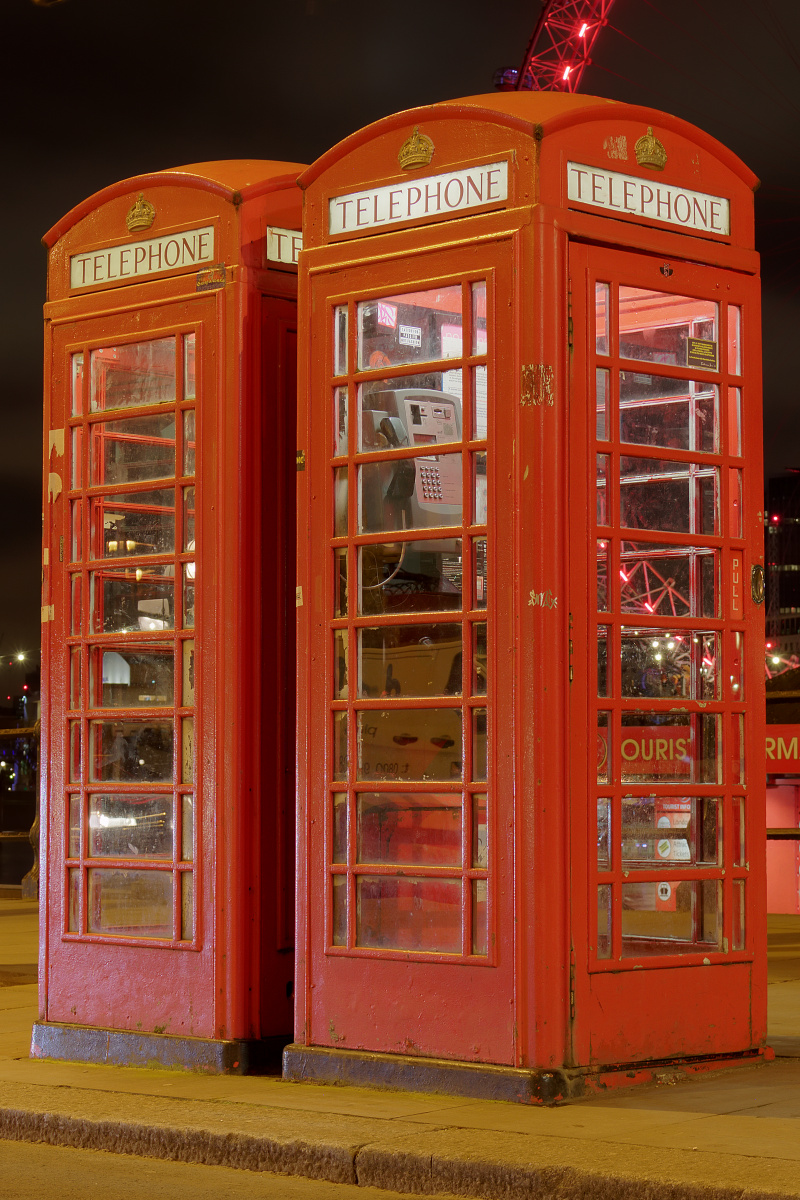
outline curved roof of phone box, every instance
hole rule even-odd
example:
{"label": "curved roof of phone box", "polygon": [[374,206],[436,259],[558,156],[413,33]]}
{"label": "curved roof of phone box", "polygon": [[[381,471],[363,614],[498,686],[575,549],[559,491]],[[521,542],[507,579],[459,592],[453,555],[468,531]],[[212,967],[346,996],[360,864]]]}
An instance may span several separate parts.
{"label": "curved roof of phone box", "polygon": [[753,189],[758,186],[758,178],[731,150],[701,129],[682,119],[655,109],[620,102],[600,97],[569,93],[536,91],[500,92],[464,97],[405,110],[374,122],[344,139],[321,156],[298,178],[301,188],[309,186],[335,162],[376,137],[397,128],[433,120],[449,120],[486,121],[517,129],[538,139],[568,127],[595,121],[632,120],[649,125],[657,123],[661,129],[676,133],[706,150]]}
{"label": "curved roof of phone box", "polygon": [[109,201],[133,191],[165,186],[180,186],[213,192],[235,205],[267,193],[296,185],[298,175],[307,168],[305,164],[271,160],[233,159],[190,164],[131,177],[112,184],[82,201],[61,218],[41,239],[50,248],[71,228],[91,212]]}

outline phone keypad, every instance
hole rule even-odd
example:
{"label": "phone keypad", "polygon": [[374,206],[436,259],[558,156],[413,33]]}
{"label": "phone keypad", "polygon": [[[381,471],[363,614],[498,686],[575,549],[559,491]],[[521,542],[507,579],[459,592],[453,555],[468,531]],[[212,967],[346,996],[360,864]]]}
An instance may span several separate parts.
{"label": "phone keypad", "polygon": [[432,466],[424,464],[419,464],[420,481],[423,500],[442,500],[443,498],[441,479],[438,466]]}

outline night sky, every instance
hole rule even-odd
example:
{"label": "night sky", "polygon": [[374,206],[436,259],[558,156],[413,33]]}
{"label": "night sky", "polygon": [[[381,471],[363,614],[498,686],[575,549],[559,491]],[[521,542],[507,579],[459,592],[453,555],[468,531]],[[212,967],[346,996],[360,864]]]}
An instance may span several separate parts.
{"label": "night sky", "polygon": [[[216,158],[266,158],[311,162],[335,142],[370,121],[408,107],[491,90],[495,68],[519,64],[541,7],[537,0],[401,0],[226,0],[68,0],[43,8],[28,0],[1,0],[0,43],[3,47],[3,160],[0,234],[3,262],[0,511],[4,516],[3,578],[0,587],[0,656],[18,650],[37,651],[39,638],[42,305],[45,294],[45,256],[40,237],[70,208],[105,185],[138,173]],[[581,91],[670,111],[706,129],[734,150],[763,181],[755,200],[764,280],[765,456],[769,475],[800,465],[800,441],[794,361],[800,346],[800,224],[800,1],[782,0],[616,0],[582,81]],[[0,692],[22,681],[1,657]]]}

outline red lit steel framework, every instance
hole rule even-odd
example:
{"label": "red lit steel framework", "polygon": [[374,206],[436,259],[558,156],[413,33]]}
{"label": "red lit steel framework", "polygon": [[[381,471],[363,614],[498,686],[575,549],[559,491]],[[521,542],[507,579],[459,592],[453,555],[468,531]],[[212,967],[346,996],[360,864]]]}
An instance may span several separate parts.
{"label": "red lit steel framework", "polygon": [[571,92],[578,92],[583,71],[590,62],[591,51],[615,0],[545,0],[516,78],[515,90],[551,90]]}

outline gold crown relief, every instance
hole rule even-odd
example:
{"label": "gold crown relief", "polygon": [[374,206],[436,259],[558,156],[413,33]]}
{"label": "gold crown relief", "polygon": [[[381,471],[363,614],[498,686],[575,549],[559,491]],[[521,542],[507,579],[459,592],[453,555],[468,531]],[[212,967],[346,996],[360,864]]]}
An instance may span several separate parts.
{"label": "gold crown relief", "polygon": [[145,200],[141,192],[137,200],[131,207],[126,216],[126,226],[131,233],[149,229],[155,220],[156,210],[150,202]]}
{"label": "gold crown relief", "polygon": [[664,146],[653,134],[652,127],[648,127],[646,134],[639,138],[635,144],[635,152],[636,160],[639,165],[651,168],[655,170],[663,170],[667,160],[667,156]]}
{"label": "gold crown relief", "polygon": [[428,165],[432,159],[435,149],[433,141],[425,135],[420,133],[417,126],[414,131],[404,143],[399,152],[398,159],[402,169],[406,170]]}

